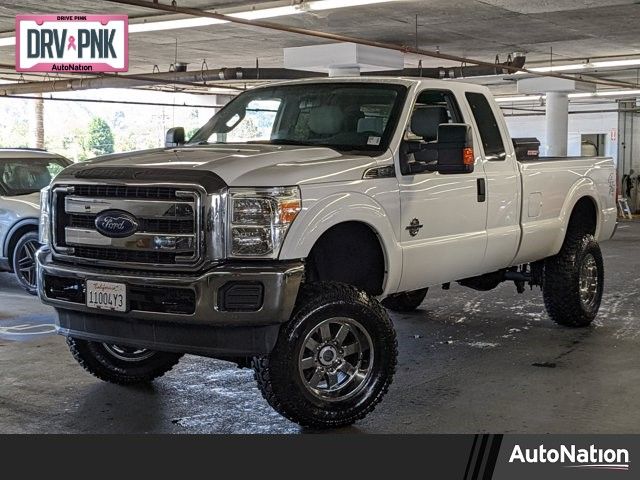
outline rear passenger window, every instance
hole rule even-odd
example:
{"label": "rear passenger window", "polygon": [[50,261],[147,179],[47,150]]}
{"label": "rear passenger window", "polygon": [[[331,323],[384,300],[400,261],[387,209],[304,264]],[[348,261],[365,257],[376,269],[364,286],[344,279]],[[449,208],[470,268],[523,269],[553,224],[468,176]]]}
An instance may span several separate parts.
{"label": "rear passenger window", "polygon": [[490,104],[486,97],[482,93],[467,92],[466,97],[471,107],[479,132],[484,148],[485,156],[490,160],[503,160],[507,157],[499,126]]}

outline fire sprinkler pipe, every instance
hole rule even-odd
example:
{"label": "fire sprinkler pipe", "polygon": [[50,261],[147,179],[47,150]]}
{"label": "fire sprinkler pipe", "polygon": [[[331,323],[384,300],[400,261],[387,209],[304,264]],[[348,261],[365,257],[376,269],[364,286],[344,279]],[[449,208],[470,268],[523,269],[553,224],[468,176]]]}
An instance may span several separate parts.
{"label": "fire sprinkler pipe", "polygon": [[58,92],[106,88],[128,88],[153,85],[168,84],[175,84],[199,87],[205,86],[206,82],[239,80],[270,80],[303,78],[323,76],[321,74],[276,68],[220,68],[210,70],[143,74],[99,76],[95,77],[7,84],[0,84],[0,95],[9,95]]}

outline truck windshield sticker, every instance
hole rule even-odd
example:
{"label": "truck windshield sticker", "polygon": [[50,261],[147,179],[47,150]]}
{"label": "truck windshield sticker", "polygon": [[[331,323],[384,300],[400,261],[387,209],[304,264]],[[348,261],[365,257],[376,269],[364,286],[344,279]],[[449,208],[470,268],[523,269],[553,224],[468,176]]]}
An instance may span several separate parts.
{"label": "truck windshield sticker", "polygon": [[370,145],[374,145],[376,146],[380,144],[381,138],[382,137],[376,136],[369,136],[368,139],[367,144]]}

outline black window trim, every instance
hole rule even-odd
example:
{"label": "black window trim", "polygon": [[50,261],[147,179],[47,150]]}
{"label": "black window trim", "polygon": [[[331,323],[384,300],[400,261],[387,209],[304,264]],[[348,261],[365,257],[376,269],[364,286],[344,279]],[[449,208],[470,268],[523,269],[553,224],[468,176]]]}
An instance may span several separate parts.
{"label": "black window trim", "polygon": [[[453,108],[451,119],[456,123],[466,123],[464,113],[460,107],[456,94],[451,89],[441,88],[426,87],[417,92],[414,96],[406,123],[403,127],[401,144],[405,141],[404,137],[406,132],[410,130],[412,116],[418,102],[419,97],[425,92],[439,92],[447,95],[451,104],[450,107]],[[399,169],[402,176],[412,176],[425,174],[429,172],[415,173],[410,173],[405,169],[407,159],[399,158],[401,168]]]}

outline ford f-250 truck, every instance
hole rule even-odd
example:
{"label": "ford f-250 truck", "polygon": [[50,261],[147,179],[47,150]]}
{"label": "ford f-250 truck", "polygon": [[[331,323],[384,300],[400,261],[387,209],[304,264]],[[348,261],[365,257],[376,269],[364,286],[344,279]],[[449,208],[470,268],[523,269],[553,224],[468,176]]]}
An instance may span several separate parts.
{"label": "ford f-250 truck", "polygon": [[490,290],[504,281],[541,286],[548,315],[559,324],[576,328],[589,325],[598,312],[603,290],[603,260],[598,242],[611,238],[616,224],[614,164],[609,158],[539,158],[528,148],[519,159],[500,111],[485,87],[433,80],[366,78],[334,79],[282,82],[244,92],[222,109],[185,144],[182,128],[168,131],[166,148],[107,156],[66,168],[42,194],[41,247],[38,253],[39,296],[58,311],[58,327],[80,365],[100,379],[120,384],[150,381],[171,369],[185,352],[253,365],[257,382],[266,400],[282,415],[304,426],[331,427],[349,424],[369,414],[387,391],[396,365],[397,345],[393,327],[383,305],[392,310],[413,310],[423,301],[428,287],[456,282],[480,290]]}

